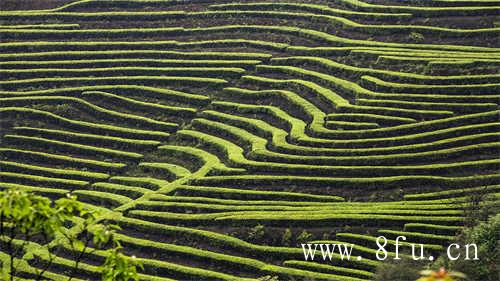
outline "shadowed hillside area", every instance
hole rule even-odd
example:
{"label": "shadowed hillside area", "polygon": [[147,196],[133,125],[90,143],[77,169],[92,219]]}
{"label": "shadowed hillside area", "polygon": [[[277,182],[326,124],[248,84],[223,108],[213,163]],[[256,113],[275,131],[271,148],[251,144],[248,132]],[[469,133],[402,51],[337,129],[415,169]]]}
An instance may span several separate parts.
{"label": "shadowed hillside area", "polygon": [[[138,269],[140,280],[373,280],[380,264],[393,262],[397,235],[405,235],[406,250],[400,249],[402,256],[410,258],[408,243],[422,243],[427,256],[441,257],[467,223],[472,210],[483,204],[498,211],[500,147],[500,72],[500,0],[364,0],[339,0],[237,1],[215,0],[0,0],[0,190],[20,188],[56,200],[71,192],[88,208],[100,211],[98,220],[122,227],[117,232],[125,254],[138,257],[144,268]],[[346,261],[337,252],[329,259],[304,260],[303,243],[352,244],[352,260]],[[30,254],[31,248],[45,245],[42,239],[26,245],[16,242],[25,258],[15,277],[26,281],[47,264],[47,255]],[[57,257],[45,274],[46,280],[65,280],[71,267],[71,250],[56,251],[52,252]],[[81,269],[73,280],[99,280],[102,255],[91,253],[81,260]],[[376,238],[386,236],[389,260],[378,260]],[[0,264],[6,269],[5,241],[0,238]],[[82,220],[74,220],[64,227],[77,229]]]}

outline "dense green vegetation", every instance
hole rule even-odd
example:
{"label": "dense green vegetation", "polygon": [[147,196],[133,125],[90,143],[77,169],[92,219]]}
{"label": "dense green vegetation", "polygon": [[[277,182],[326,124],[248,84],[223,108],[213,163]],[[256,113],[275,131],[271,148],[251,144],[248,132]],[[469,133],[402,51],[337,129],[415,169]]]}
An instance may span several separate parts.
{"label": "dense green vegetation", "polygon": [[[431,261],[411,262],[410,243],[421,243],[425,253],[440,259],[430,267],[442,265],[482,280],[495,280],[492,258],[483,263],[447,262],[443,257],[450,242],[479,243],[481,255],[499,252],[495,240],[500,182],[500,95],[499,0],[413,0],[209,1],[179,0],[2,0],[0,4],[0,196],[0,263],[5,279],[26,280],[262,280],[377,280],[417,278],[420,267],[428,267]],[[51,221],[53,229],[46,238],[32,226],[16,228],[4,201],[13,191],[39,204],[45,216],[67,201],[67,193],[76,207]],[[304,260],[303,243],[353,244],[351,261],[347,261],[336,251],[329,260]],[[377,236],[386,236],[389,261],[377,259]],[[117,226],[106,243],[92,242],[108,224]],[[398,254],[408,261],[393,262],[398,245],[404,248]],[[90,240],[83,251],[71,241]],[[73,240],[62,239],[71,232]]]}

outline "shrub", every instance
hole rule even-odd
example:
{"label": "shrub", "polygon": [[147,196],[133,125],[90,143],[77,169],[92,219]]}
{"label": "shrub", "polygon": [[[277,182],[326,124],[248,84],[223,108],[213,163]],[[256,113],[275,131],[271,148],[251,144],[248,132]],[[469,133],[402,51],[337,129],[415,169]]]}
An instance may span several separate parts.
{"label": "shrub", "polygon": [[[0,275],[3,280],[14,280],[17,272],[29,270],[35,276],[35,280],[42,280],[50,267],[55,264],[57,257],[52,251],[54,243],[57,252],[62,248],[69,248],[75,253],[74,260],[71,265],[68,280],[72,280],[77,274],[81,268],[81,262],[86,255],[90,256],[100,248],[111,247],[106,253],[105,261],[101,268],[103,281],[119,281],[138,280],[136,266],[142,266],[137,262],[120,253],[121,247],[119,240],[114,236],[114,231],[120,229],[117,225],[104,225],[99,223],[98,213],[85,207],[82,203],[76,200],[76,196],[70,194],[53,202],[49,199],[21,189],[13,188],[0,192],[0,241],[6,242],[0,244],[0,251],[6,254],[2,262]],[[38,258],[44,262],[41,269],[26,268],[25,261]],[[77,217],[84,219],[82,223],[76,224],[71,228],[66,228],[69,222],[76,221]],[[43,244],[39,245],[36,241],[36,237],[41,237]],[[91,244],[96,245],[94,249],[90,248]]]}
{"label": "shrub", "polygon": [[394,281],[409,280],[407,281],[417,280],[420,276],[419,272],[422,267],[422,262],[415,261],[412,259],[407,259],[403,258],[399,260],[392,260],[389,262],[383,262],[377,267],[376,272],[373,278],[374,281]]}
{"label": "shrub", "polygon": [[257,225],[251,229],[250,230],[248,234],[248,238],[252,241],[257,241],[261,240],[264,236],[265,234],[265,230],[264,226],[259,224],[260,225]]}
{"label": "shrub", "polygon": [[313,235],[305,230],[304,230],[297,236],[296,240],[298,244],[305,243],[306,243],[311,239]]}
{"label": "shrub", "polygon": [[[481,223],[473,227],[466,228],[458,238],[457,244],[462,246],[467,244],[474,243],[477,245],[477,255],[480,260],[465,260],[461,257],[465,257],[465,247],[461,247],[460,258],[455,261],[449,260],[446,258],[441,258],[437,260],[435,266],[444,266],[452,270],[462,272],[468,276],[468,280],[475,281],[493,281],[500,280],[500,269],[498,265],[500,258],[500,249],[499,245],[500,237],[500,214],[496,214],[487,221]],[[470,258],[474,258],[473,253]]]}
{"label": "shrub", "polygon": [[282,238],[282,244],[286,246],[290,246],[292,237],[292,233],[290,229],[291,228],[287,228],[284,232]]}

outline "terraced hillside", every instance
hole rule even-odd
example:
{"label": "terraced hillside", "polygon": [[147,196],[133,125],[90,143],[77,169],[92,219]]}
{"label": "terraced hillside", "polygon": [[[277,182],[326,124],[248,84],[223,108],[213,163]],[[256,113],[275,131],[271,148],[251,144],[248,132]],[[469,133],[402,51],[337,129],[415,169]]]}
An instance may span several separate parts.
{"label": "terraced hillside", "polygon": [[[375,237],[384,234],[390,240],[403,233],[410,242],[424,243],[429,253],[439,254],[462,226],[467,196],[483,192],[500,195],[499,150],[500,47],[499,0],[368,0],[254,1],[80,0],[0,0],[0,188],[21,187],[52,198],[61,197],[70,190],[84,202],[106,211],[102,219],[118,223],[123,229],[120,235],[128,254],[135,255],[144,263],[141,280],[253,280],[266,275],[279,276],[280,280],[370,280],[377,266]],[[364,259],[344,261],[336,254],[332,261],[305,261],[300,243],[317,241],[354,243],[353,254]],[[103,257],[96,255],[84,261],[80,280],[99,280],[97,262]],[[61,255],[46,277],[61,281],[71,263]],[[32,261],[19,270],[18,275],[25,278],[40,264]]]}

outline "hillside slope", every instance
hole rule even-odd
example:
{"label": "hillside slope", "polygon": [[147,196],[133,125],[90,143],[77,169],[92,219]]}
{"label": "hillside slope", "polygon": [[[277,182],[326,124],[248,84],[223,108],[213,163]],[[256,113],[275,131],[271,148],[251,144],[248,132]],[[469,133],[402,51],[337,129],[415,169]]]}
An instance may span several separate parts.
{"label": "hillside slope", "polygon": [[[285,280],[371,280],[377,264],[375,238],[381,234],[391,239],[403,233],[410,242],[423,243],[430,254],[439,254],[462,226],[467,196],[482,193],[498,198],[500,186],[499,160],[500,32],[498,17],[500,1],[381,1],[190,1],[138,0],[25,1],[3,0],[0,4],[0,188],[22,187],[56,199],[71,190],[84,203],[107,210],[103,219],[117,223],[124,228],[120,235],[128,254],[136,255],[145,264],[142,280],[250,280],[269,275]],[[364,259],[343,262],[337,254],[332,261],[305,261],[300,244],[314,241],[354,243],[353,255]],[[100,256],[85,260],[79,279],[99,280],[96,264]],[[50,278],[61,281],[69,265],[62,255],[50,273]],[[17,274],[24,276],[41,265],[34,260]]]}

